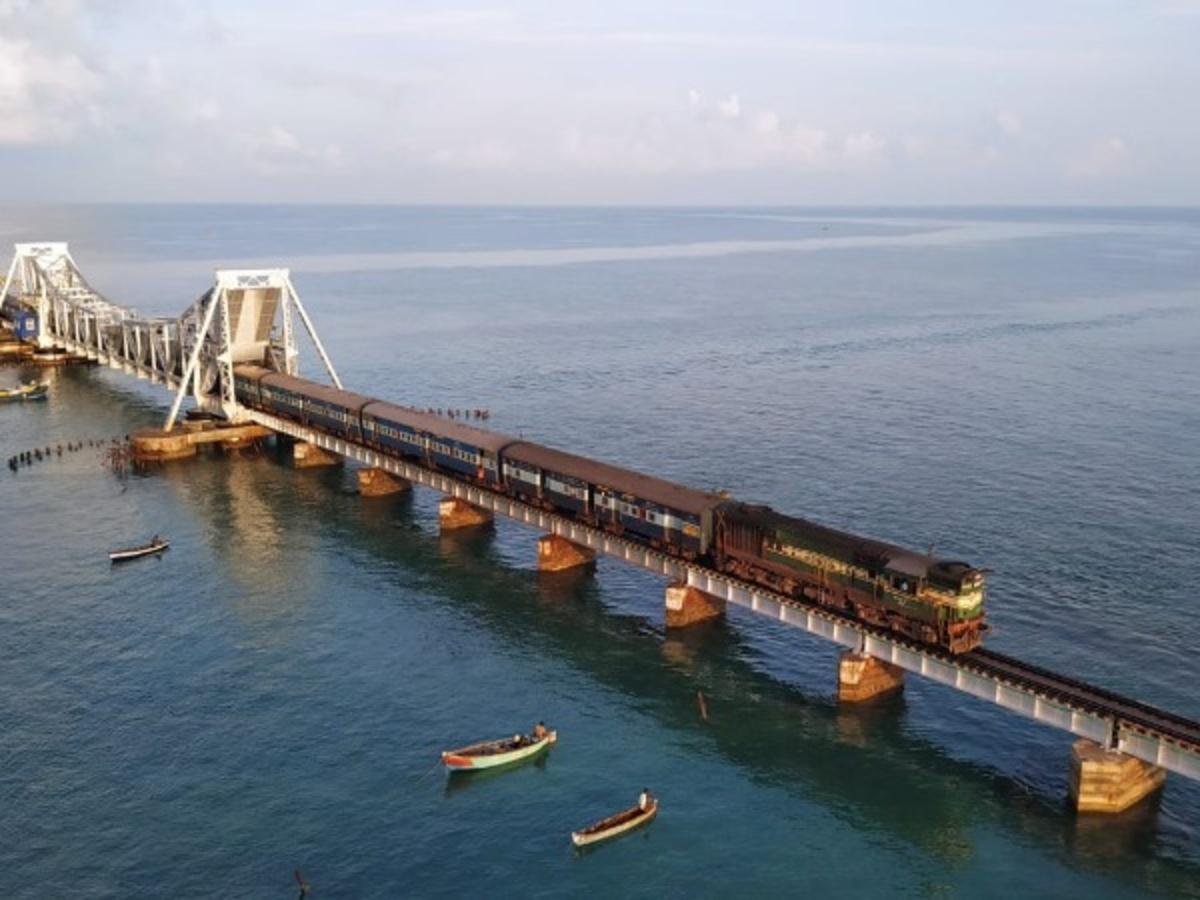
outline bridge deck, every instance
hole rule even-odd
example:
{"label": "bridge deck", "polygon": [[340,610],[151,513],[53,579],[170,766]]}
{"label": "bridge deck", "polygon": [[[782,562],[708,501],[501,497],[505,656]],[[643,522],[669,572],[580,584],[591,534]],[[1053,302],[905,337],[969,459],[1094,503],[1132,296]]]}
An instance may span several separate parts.
{"label": "bridge deck", "polygon": [[733,578],[720,572],[672,557],[645,546],[415,464],[277,416],[250,409],[249,418],[273,430],[457,498],[688,585],[756,613],[890,663],[912,673],[972,695],[1039,722],[1109,746],[1115,736],[1115,749],[1195,780],[1200,780],[1200,723],[982,648],[959,657],[934,647],[912,643],[897,636]]}

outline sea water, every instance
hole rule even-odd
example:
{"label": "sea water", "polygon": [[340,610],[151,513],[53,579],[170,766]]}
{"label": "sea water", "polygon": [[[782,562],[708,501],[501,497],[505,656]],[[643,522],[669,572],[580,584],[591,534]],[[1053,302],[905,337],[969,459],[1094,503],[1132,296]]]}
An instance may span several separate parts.
{"label": "sea water", "polygon": [[[902,696],[861,710],[837,707],[835,646],[743,611],[689,634],[663,631],[663,581],[609,559],[589,579],[538,576],[534,532],[502,520],[491,535],[439,537],[434,493],[363,501],[349,469],[294,471],[274,455],[204,456],[123,479],[100,463],[105,449],[88,445],[0,478],[0,893],[7,897],[286,897],[299,867],[316,897],[583,896],[1123,897],[1200,895],[1200,786],[1173,775],[1161,796],[1118,818],[1076,816],[1066,799],[1070,737],[912,676]],[[1200,212],[1191,210],[913,209],[574,209],[239,206],[114,206],[0,210],[0,240],[64,240],[96,289],[147,314],[178,315],[209,287],[215,267],[287,267],[347,388],[420,407],[489,409],[488,427],[989,568],[990,647],[1193,717],[1200,717],[1196,567],[1200,539]],[[0,406],[0,456],[79,440],[108,441],[164,420],[168,393],[115,371],[85,367],[38,371],[0,368],[4,387],[35,373],[52,385],[47,402]],[[561,735],[545,760],[497,775],[448,779],[437,765],[441,749],[529,729],[540,718]],[[571,850],[569,832],[630,804],[645,785],[662,799],[652,826],[585,856]],[[173,541],[165,556],[110,569],[106,552],[160,533]],[[323,378],[317,354],[304,346],[303,375]]]}

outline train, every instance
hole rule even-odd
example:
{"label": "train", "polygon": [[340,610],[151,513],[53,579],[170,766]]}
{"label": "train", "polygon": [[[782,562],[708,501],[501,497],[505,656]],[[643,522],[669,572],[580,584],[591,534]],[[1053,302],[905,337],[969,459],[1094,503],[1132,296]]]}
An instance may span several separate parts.
{"label": "train", "polygon": [[785,515],[765,506],[740,502],[725,492],[703,491],[459,421],[317,383],[255,365],[241,364],[233,369],[237,402],[446,474],[645,545],[666,554],[716,569],[774,592],[833,611],[841,615],[959,655],[981,645],[985,631],[985,572],[964,562],[915,552],[892,544],[844,532],[801,518]]}

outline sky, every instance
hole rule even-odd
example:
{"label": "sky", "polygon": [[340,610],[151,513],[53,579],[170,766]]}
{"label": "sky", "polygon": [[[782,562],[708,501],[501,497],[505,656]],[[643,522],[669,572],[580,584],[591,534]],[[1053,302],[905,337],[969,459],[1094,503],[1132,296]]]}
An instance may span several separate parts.
{"label": "sky", "polygon": [[0,205],[40,202],[286,202],[508,204],[1046,204],[1200,204],[1200,0],[1009,0],[1005,2],[740,0],[428,3],[285,0],[0,0]]}

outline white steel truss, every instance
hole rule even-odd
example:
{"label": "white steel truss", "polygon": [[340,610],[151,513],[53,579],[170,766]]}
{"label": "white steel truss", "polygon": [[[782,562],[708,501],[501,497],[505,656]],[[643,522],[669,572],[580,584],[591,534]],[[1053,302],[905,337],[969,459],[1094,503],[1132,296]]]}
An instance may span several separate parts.
{"label": "white steel truss", "polygon": [[234,392],[233,367],[247,361],[293,375],[299,374],[299,357],[294,320],[297,313],[334,385],[343,386],[286,269],[218,270],[213,285],[178,318],[147,317],[110,301],[91,287],[78,269],[66,243],[18,243],[0,294],[0,317],[8,307],[37,315],[36,345],[43,350],[55,349],[87,358],[163,385],[175,394],[163,429],[173,428],[185,397],[190,394],[198,407],[236,422],[246,418]]}

